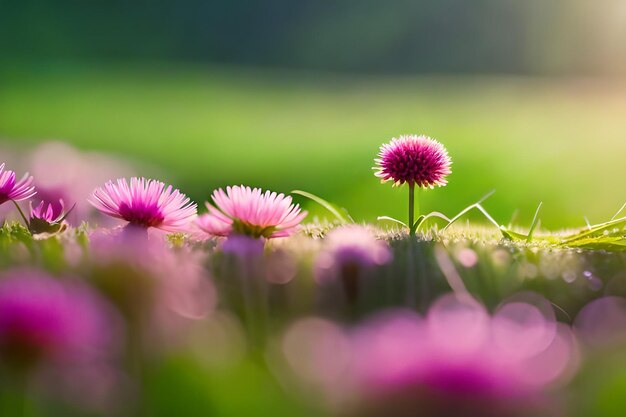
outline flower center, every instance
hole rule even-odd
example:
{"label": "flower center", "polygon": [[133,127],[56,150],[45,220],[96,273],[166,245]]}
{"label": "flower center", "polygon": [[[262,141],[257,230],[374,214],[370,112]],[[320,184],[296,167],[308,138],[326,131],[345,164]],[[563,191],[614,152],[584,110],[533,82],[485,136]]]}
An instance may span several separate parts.
{"label": "flower center", "polygon": [[164,217],[160,210],[156,205],[132,207],[123,202],[119,207],[119,212],[123,219],[135,225],[147,228],[150,227],[158,227],[163,223]]}

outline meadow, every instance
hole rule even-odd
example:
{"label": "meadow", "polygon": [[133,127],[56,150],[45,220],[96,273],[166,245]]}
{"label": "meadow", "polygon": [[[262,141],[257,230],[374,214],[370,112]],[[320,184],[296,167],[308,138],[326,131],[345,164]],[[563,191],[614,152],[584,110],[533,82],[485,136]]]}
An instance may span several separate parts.
{"label": "meadow", "polygon": [[[108,66],[4,69],[0,79],[0,164],[0,199],[3,221],[0,231],[0,415],[37,417],[144,416],[228,416],[437,417],[524,417],[619,417],[626,409],[622,393],[626,384],[626,250],[624,195],[626,140],[622,114],[626,83],[616,80],[457,76],[379,77],[214,67]],[[420,213],[441,212],[451,216],[489,195],[451,227],[439,219],[420,224],[417,231],[377,217],[390,216],[406,222],[408,185],[429,161],[440,165],[424,174],[437,189],[418,190]],[[396,168],[408,184],[398,187],[381,183],[372,170],[380,145],[403,133],[424,133],[442,142],[412,136],[387,155],[389,173]],[[85,151],[103,151],[115,157],[100,159],[62,147],[24,163],[20,154],[50,139],[65,142]],[[308,216],[287,196],[246,188],[224,188],[237,183],[289,194],[309,212]],[[47,158],[59,158],[62,183],[45,182],[56,176]],[[116,181],[116,176],[129,176],[117,159],[126,160],[140,178]],[[75,200],[56,205],[59,196],[71,196]],[[18,180],[28,168],[35,175]]]}
{"label": "meadow", "polygon": [[0,80],[0,137],[9,149],[52,139],[68,142],[82,149],[103,150],[147,164],[140,174],[162,178],[186,190],[197,201],[205,199],[215,187],[241,183],[287,192],[297,188],[312,192],[348,209],[356,220],[374,221],[380,215],[399,217],[405,212],[405,197],[391,188],[379,186],[370,172],[379,144],[403,133],[424,133],[445,143],[454,162],[450,185],[436,193],[424,192],[421,198],[425,211],[437,210],[451,216],[493,189],[497,191],[485,205],[500,223],[507,223],[516,211],[521,225],[528,225],[539,202],[543,201],[542,226],[551,229],[583,227],[585,215],[592,224],[608,220],[624,202],[623,182],[626,177],[626,143],[623,117],[626,83],[620,80],[529,78],[509,76],[357,76],[218,67],[152,66],[151,67],[107,66],[59,66],[5,69]]}

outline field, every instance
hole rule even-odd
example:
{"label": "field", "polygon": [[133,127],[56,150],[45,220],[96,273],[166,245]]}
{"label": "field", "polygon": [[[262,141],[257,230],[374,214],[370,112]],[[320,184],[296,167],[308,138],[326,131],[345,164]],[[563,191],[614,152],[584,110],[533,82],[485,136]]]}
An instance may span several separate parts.
{"label": "field", "polygon": [[[0,229],[0,415],[39,417],[143,416],[402,417],[522,417],[623,417],[626,380],[626,240],[625,229],[626,81],[615,80],[458,76],[372,77],[220,67],[108,66],[3,69],[0,75],[0,164],[0,202],[3,219]],[[417,192],[421,214],[437,210],[451,217],[476,202],[474,209],[448,228],[441,219],[422,223],[416,232],[376,217],[390,216],[406,222],[408,185],[380,184],[372,169],[380,145],[403,133],[425,133],[443,142],[453,160],[448,186]],[[104,185],[67,217],[69,206],[53,206],[59,195],[79,195],[87,182],[117,173],[115,158],[93,168],[85,154],[69,155],[63,162],[80,169],[55,188],[45,189],[46,160],[31,162],[37,170],[32,187],[19,154],[49,140],[67,142],[82,150],[104,151],[129,162],[140,175],[170,183],[199,203],[199,218],[193,204],[161,183],[136,179]],[[403,142],[403,156],[386,155],[397,165],[421,169],[443,152],[431,142]],[[216,188],[238,183],[288,193],[311,214],[306,216],[281,197],[243,188],[229,189],[214,200],[210,215],[202,205]],[[49,205],[27,206],[48,192],[56,197]],[[354,220],[333,208],[344,207]]]}
{"label": "field", "polygon": [[623,184],[626,173],[626,128],[623,117],[626,83],[616,80],[449,76],[393,77],[358,77],[217,67],[61,67],[5,70],[0,78],[0,136],[9,148],[49,139],[63,140],[84,149],[105,150],[147,164],[141,173],[167,179],[201,202],[215,187],[241,183],[286,192],[296,188],[311,191],[349,210],[354,219],[372,221],[381,214],[400,218],[405,212],[405,196],[388,186],[379,186],[370,169],[380,144],[401,133],[425,133],[445,143],[453,159],[453,173],[447,188],[422,194],[423,211],[439,210],[451,216],[494,188],[497,192],[485,205],[500,223],[507,223],[517,209],[520,225],[528,225],[538,203],[543,200],[542,226],[549,229],[581,227],[586,215],[593,224],[608,220],[625,200]]}

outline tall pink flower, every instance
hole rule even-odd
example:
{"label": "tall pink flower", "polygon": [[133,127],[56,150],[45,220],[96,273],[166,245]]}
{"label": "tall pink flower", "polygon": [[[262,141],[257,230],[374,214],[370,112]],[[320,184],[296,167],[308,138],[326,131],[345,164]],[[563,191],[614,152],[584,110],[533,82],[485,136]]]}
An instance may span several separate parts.
{"label": "tall pink flower", "polygon": [[440,142],[423,135],[403,135],[398,138],[393,138],[390,143],[381,145],[379,158],[375,159],[377,172],[374,174],[384,182],[392,180],[396,186],[406,183],[413,184],[420,188],[433,188],[437,186],[443,186],[447,184],[445,177],[451,173],[451,160],[445,148]]}
{"label": "tall pink flower", "polygon": [[210,234],[218,236],[227,236],[231,234],[242,234],[258,238],[273,238],[290,236],[295,232],[297,227],[307,214],[306,210],[301,212],[299,205],[292,204],[292,197],[269,191],[264,192],[259,188],[252,188],[243,186],[226,187],[226,192],[222,189],[215,190],[212,196],[215,206],[206,203],[209,213],[202,216],[198,219],[197,224],[201,229]]}
{"label": "tall pink flower", "polygon": [[403,135],[398,138],[394,138],[388,143],[381,146],[378,157],[375,161],[376,176],[380,178],[382,182],[393,181],[395,185],[401,185],[405,183],[409,184],[409,235],[414,235],[418,225],[414,222],[415,214],[415,203],[414,188],[433,188],[437,186],[443,186],[447,184],[446,178],[451,172],[451,160],[445,147],[440,142],[423,135]]}
{"label": "tall pink flower", "polygon": [[8,170],[4,170],[5,165],[4,163],[0,165],[0,205],[8,201],[21,201],[30,198],[36,194],[35,188],[31,185],[33,181],[33,177],[26,174],[19,180],[16,180],[16,175],[14,171]]}
{"label": "tall pink flower", "polygon": [[95,190],[89,202],[104,214],[127,221],[130,225],[145,228],[153,227],[170,232],[186,231],[188,225],[196,216],[197,205],[190,200],[187,196],[171,186],[166,187],[164,183],[155,180],[133,177],[128,184],[127,179],[118,179],[116,183],[110,181],[102,187]]}

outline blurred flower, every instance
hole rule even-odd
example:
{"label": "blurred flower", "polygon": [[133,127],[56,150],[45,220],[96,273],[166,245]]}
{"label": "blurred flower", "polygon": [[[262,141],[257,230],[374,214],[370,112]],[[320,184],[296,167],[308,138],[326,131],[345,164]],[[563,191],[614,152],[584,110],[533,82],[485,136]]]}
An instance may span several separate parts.
{"label": "blurred flower", "polygon": [[381,145],[379,156],[375,161],[377,171],[375,175],[380,178],[382,182],[393,180],[395,185],[400,185],[406,183],[422,188],[433,188],[437,186],[444,186],[447,182],[445,177],[451,173],[451,161],[446,149],[441,143],[426,136],[404,135],[397,138],[393,138],[390,143]]}
{"label": "blurred flower", "polygon": [[[380,313],[352,331],[343,331],[349,339],[349,348],[342,347],[341,355],[343,364],[338,368],[336,358],[329,354],[328,341],[323,338],[306,339],[307,348],[300,356],[292,355],[285,358],[291,369],[308,383],[321,386],[339,409],[340,415],[378,417],[393,415],[398,417],[427,416],[433,417],[476,416],[502,417],[532,415],[552,416],[557,407],[543,395],[548,386],[553,387],[571,375],[577,364],[578,354],[577,346],[570,328],[556,322],[553,315],[543,309],[543,304],[534,305],[515,300],[503,303],[491,317],[482,305],[467,296],[446,295],[435,302],[424,319],[410,310],[396,310]],[[320,375],[309,370],[323,369],[330,365],[332,370],[343,369],[339,372],[330,373],[320,380]],[[285,345],[293,344],[294,334],[289,331],[284,340]],[[333,340],[342,340],[335,329]]]}
{"label": "blurred flower", "polygon": [[18,181],[16,181],[16,175],[14,171],[9,170],[5,170],[5,165],[4,163],[0,165],[0,205],[8,201],[22,201],[30,198],[36,194],[35,188],[31,185],[33,181],[33,177],[26,174]]}
{"label": "blurred flower", "polygon": [[116,184],[110,181],[101,188],[96,189],[93,194],[90,203],[104,214],[127,221],[132,226],[146,229],[152,227],[170,232],[177,232],[186,231],[189,224],[196,216],[196,204],[191,202],[189,198],[170,186],[166,188],[164,183],[149,179],[132,177],[129,185],[126,179],[118,179]]}
{"label": "blurred flower", "polygon": [[[76,203],[75,208],[67,219],[68,223],[76,226],[97,213],[87,201],[94,188],[114,177],[132,177],[135,171],[125,162],[119,158],[97,152],[80,151],[69,145],[61,142],[50,141],[43,143],[32,150],[26,162],[26,166],[35,178],[34,184],[37,190],[36,203],[42,200],[49,202],[56,208],[59,199]],[[109,217],[98,215],[98,222],[102,224],[112,221]]]}
{"label": "blurred flower", "polygon": [[37,270],[17,270],[0,280],[0,356],[4,362],[19,370],[30,370],[39,365],[61,365],[73,368],[78,364],[107,356],[115,345],[114,323],[109,305],[90,289],[81,285],[59,281]]}
{"label": "blurred flower", "polygon": [[32,234],[40,234],[44,233],[51,234],[64,230],[67,226],[64,221],[67,216],[72,210],[65,212],[63,200],[59,200],[59,202],[55,204],[50,202],[41,201],[34,209],[31,202],[30,207],[30,211],[28,228]]}
{"label": "blurred flower", "polygon": [[221,244],[222,251],[225,253],[235,255],[244,258],[256,257],[262,255],[264,249],[263,240],[254,238],[244,235],[231,235]]}
{"label": "blurred flower", "polygon": [[215,206],[208,203],[206,205],[210,213],[203,216],[196,224],[206,232],[213,235],[222,236],[233,234],[242,234],[258,238],[274,238],[290,236],[295,232],[297,227],[307,214],[305,211],[301,211],[299,205],[293,205],[291,197],[269,191],[264,192],[260,189],[241,186],[227,187],[226,192],[222,189],[215,190],[212,196]]}
{"label": "blurred flower", "polygon": [[392,257],[391,251],[386,242],[375,238],[366,227],[354,225],[350,225],[336,228],[330,231],[325,238],[323,247],[316,259],[315,270],[319,282],[336,279],[341,279],[348,300],[352,302],[357,299],[359,288],[359,278],[362,272],[390,261]]}
{"label": "blurred flower", "polygon": [[[84,273],[98,289],[116,305],[128,321],[135,338],[140,339],[143,346],[149,346],[152,352],[163,348],[164,344],[179,341],[180,337],[169,337],[173,333],[179,333],[186,330],[185,321],[203,318],[213,310],[217,302],[217,295],[212,283],[204,267],[206,254],[187,248],[171,249],[163,240],[146,240],[141,235],[131,234],[113,235],[99,232],[91,235],[88,256],[84,260]],[[157,337],[158,342],[144,339]]]}
{"label": "blurred flower", "polygon": [[626,298],[614,296],[605,296],[592,301],[583,307],[575,318],[574,327],[577,331],[581,339],[588,345],[595,348],[608,348],[626,345]]}

